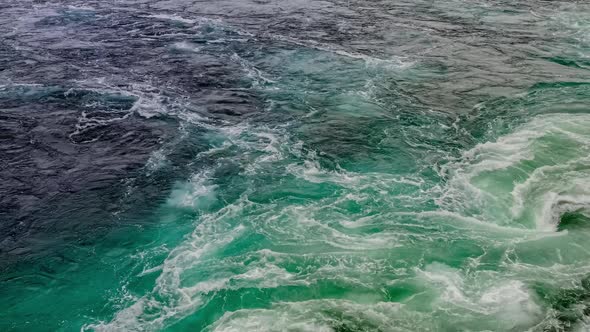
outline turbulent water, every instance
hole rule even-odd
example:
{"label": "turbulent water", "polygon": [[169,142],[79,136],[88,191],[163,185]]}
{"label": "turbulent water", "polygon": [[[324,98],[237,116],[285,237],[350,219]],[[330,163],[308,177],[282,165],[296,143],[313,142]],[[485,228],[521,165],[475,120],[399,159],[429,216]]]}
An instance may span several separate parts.
{"label": "turbulent water", "polygon": [[31,1],[2,1],[0,16],[0,331],[584,331],[590,329],[590,4],[584,1],[496,0],[313,0],[191,0]]}

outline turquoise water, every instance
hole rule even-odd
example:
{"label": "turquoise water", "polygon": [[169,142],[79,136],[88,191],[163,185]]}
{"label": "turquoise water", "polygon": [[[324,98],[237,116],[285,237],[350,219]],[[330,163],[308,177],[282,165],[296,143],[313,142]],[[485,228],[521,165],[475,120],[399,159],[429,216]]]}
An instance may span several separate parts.
{"label": "turquoise water", "polygon": [[[590,90],[589,57],[590,7],[583,3],[463,1],[308,3],[226,2],[202,4],[155,2],[147,7],[128,1],[115,10],[90,1],[73,8],[54,3],[40,8],[21,24],[33,31],[48,31],[39,22],[48,17],[69,29],[90,27],[75,44],[122,42],[144,67],[173,68],[166,58],[181,62],[180,70],[154,74],[130,61],[131,84],[116,70],[105,69],[104,64],[83,62],[91,74],[75,80],[51,79],[30,82],[13,75],[0,89],[4,108],[41,106],[84,110],[68,128],[71,144],[90,146],[106,142],[95,162],[119,181],[70,199],[62,195],[34,215],[51,226],[32,226],[3,248],[0,328],[18,331],[523,331],[589,330],[590,294]],[[145,136],[116,146],[113,141],[139,131],[154,132],[157,137],[134,167],[108,167],[148,142]],[[143,39],[157,41],[156,54],[133,51],[132,42]],[[112,36],[100,29],[112,29],[97,16],[125,28]],[[126,120],[146,126],[122,131]],[[187,66],[195,64],[206,64],[202,72]],[[336,25],[338,33],[320,24]],[[131,23],[115,15],[120,10]]]}

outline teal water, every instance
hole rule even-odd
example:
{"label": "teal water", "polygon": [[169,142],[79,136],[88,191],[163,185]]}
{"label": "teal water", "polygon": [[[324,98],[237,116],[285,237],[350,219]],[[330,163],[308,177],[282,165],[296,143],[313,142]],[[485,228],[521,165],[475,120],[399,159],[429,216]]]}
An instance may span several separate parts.
{"label": "teal water", "polygon": [[[67,205],[62,214],[40,214],[58,220],[47,236],[35,235],[27,244],[5,252],[0,299],[0,329],[22,331],[536,331],[590,330],[590,52],[590,7],[584,3],[462,1],[389,3],[388,2],[286,3],[275,13],[290,32],[271,29],[268,3],[184,3],[190,10],[180,11],[174,3],[154,2],[147,22],[181,30],[180,37],[170,41],[139,23],[128,28],[146,38],[163,38],[160,56],[204,63],[217,56],[233,77],[215,72],[206,78],[229,95],[207,90],[206,97],[185,92],[172,75],[155,90],[138,84],[126,89],[107,80],[85,78],[98,97],[80,97],[86,105],[133,104],[115,118],[82,116],[72,128],[74,139],[99,122],[104,127],[133,118],[170,128],[140,166],[111,189],[120,193],[108,215],[92,214],[90,201],[56,201],[54,208]],[[49,104],[58,96],[75,93],[58,84],[27,85],[14,79],[0,89],[6,105],[37,100]],[[203,98],[237,100],[219,115],[200,102]],[[344,37],[338,40],[320,26],[323,19],[338,26]],[[237,116],[233,110],[251,102],[254,111]],[[90,2],[89,8],[70,9],[103,13],[101,5]],[[101,141],[104,134],[75,143]],[[213,12],[230,12],[225,16],[210,18]],[[54,15],[66,20],[75,20],[63,13]],[[61,231],[70,222],[80,226]],[[254,102],[240,100],[246,93]]]}

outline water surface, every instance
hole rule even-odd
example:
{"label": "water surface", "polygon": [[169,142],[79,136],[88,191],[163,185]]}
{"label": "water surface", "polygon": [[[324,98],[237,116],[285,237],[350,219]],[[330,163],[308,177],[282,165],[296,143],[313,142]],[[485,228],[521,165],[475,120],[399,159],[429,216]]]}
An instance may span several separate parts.
{"label": "water surface", "polygon": [[52,1],[12,1],[0,5],[0,330],[19,331],[583,331],[590,328],[590,4],[580,1],[407,0],[399,1],[156,1]]}

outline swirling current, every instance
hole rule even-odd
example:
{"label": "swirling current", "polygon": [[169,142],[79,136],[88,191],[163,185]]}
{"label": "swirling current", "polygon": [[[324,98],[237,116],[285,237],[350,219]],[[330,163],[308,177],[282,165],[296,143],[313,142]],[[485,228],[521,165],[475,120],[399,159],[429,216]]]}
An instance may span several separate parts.
{"label": "swirling current", "polygon": [[25,0],[0,2],[0,331],[478,331],[590,331],[590,3],[584,1],[498,0],[216,0]]}

